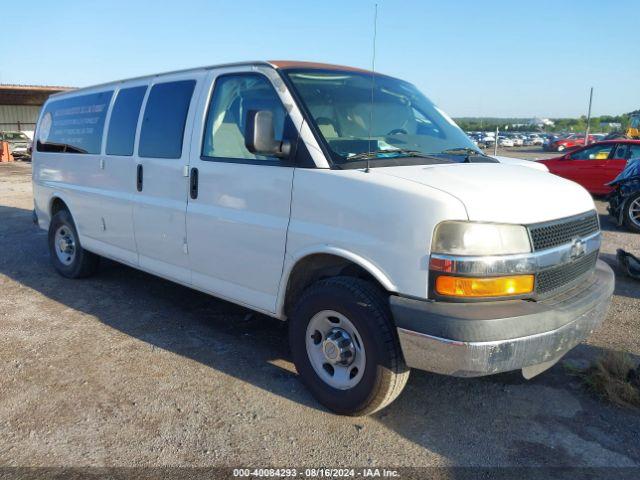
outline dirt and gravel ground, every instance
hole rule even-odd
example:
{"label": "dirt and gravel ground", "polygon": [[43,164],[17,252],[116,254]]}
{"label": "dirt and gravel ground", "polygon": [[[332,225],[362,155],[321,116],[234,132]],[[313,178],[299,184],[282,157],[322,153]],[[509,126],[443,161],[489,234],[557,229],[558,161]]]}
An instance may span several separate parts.
{"label": "dirt and gravel ground", "polygon": [[[298,381],[289,357],[285,324],[109,261],[104,263],[98,276],[78,282],[56,276],[48,260],[45,235],[31,224],[30,164],[0,164],[0,466],[280,466],[601,466],[640,466],[640,413],[608,405],[591,394],[567,368],[567,363],[582,365],[608,349],[640,355],[640,285],[617,274],[617,285],[612,307],[602,328],[551,370],[527,382],[517,372],[478,379],[456,379],[414,370],[404,394],[389,408],[369,418],[344,418],[323,410]],[[618,230],[606,216],[603,202],[597,201],[604,230],[603,259],[614,265],[616,247],[640,252],[640,236]]]}

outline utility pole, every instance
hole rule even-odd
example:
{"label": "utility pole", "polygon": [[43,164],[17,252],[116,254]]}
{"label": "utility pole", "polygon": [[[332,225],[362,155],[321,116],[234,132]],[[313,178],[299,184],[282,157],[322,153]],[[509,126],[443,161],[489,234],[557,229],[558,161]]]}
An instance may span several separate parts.
{"label": "utility pole", "polygon": [[497,155],[498,143],[499,128],[497,125],[495,135],[494,152],[494,156]]}
{"label": "utility pole", "polygon": [[585,137],[585,146],[588,145],[589,141],[590,124],[591,114],[592,105],[593,91],[593,87],[591,87],[590,90],[589,105],[588,109],[587,122]]}

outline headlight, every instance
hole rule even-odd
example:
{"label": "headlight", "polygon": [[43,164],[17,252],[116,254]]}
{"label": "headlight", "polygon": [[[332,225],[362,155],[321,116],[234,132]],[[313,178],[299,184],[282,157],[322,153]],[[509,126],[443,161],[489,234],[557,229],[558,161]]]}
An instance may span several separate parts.
{"label": "headlight", "polygon": [[447,221],[439,224],[434,231],[431,253],[454,255],[476,256],[499,255],[518,254],[531,252],[531,247],[527,230],[524,226],[505,224],[480,223],[459,221]]}

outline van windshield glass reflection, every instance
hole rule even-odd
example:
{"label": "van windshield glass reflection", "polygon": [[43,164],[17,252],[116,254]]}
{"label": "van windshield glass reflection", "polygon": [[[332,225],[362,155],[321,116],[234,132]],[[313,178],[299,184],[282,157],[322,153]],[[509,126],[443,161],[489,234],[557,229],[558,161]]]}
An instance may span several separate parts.
{"label": "van windshield glass reflection", "polygon": [[288,77],[313,118],[319,131],[333,154],[334,160],[340,163],[362,160],[364,154],[373,160],[402,156],[438,155],[453,155],[457,152],[461,162],[471,152],[481,154],[464,132],[441,110],[431,102],[411,84],[383,75],[372,76],[369,72],[302,69],[285,71]]}

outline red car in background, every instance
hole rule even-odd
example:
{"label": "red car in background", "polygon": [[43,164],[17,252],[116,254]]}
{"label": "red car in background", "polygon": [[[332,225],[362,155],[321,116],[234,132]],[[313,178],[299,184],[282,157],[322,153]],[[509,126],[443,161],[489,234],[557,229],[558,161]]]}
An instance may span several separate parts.
{"label": "red car in background", "polygon": [[624,168],[628,160],[632,158],[640,158],[640,140],[628,140],[620,139],[598,142],[572,151],[560,157],[537,161],[546,165],[551,173],[576,182],[581,185],[591,193],[597,195],[609,194],[613,189],[606,184],[614,179]]}
{"label": "red car in background", "polygon": [[[560,138],[551,143],[549,150],[554,151],[563,152],[561,151],[572,150],[578,148],[585,145],[585,135],[575,134],[571,134]],[[593,136],[589,134],[589,145],[597,141],[598,137]]]}

